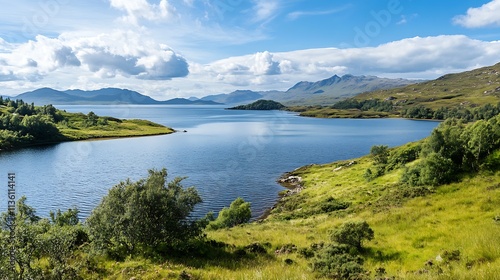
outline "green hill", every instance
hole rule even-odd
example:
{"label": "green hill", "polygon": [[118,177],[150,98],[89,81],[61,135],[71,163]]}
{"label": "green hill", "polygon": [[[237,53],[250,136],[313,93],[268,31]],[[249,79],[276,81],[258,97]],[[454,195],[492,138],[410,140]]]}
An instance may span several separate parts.
{"label": "green hill", "polygon": [[345,100],[328,107],[317,106],[313,107],[296,107],[290,109],[299,112],[304,116],[323,117],[404,117],[432,119],[444,119],[454,114],[467,115],[482,107],[491,105],[495,106],[500,103],[500,63],[495,65],[460,73],[445,75],[435,80],[393,89],[373,91],[360,94],[350,99]]}
{"label": "green hill", "polygon": [[227,108],[230,110],[282,110],[282,109],[286,108],[284,105],[278,102],[271,100],[259,100],[250,104],[235,106],[237,107]]}
{"label": "green hill", "polygon": [[400,88],[363,93],[354,98],[360,100],[375,99],[391,101],[394,105],[402,107],[420,105],[433,109],[437,109],[441,107],[462,107],[471,108],[481,106],[487,104],[497,104],[500,100],[500,63],[492,66],[480,68],[470,71],[459,73],[445,75],[435,80],[407,86]]}

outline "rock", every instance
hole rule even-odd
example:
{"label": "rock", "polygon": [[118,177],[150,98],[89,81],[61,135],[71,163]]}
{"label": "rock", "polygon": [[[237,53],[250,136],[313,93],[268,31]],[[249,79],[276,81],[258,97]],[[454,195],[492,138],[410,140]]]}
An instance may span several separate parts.
{"label": "rock", "polygon": [[302,182],[302,177],[298,176],[290,176],[286,178],[279,179],[279,183],[292,184],[297,184]]}

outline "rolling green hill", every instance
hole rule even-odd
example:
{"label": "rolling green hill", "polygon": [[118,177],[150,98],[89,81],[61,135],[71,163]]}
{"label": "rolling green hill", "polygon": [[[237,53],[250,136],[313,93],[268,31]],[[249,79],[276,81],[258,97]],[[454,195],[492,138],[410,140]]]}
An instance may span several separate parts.
{"label": "rolling green hill", "polygon": [[500,62],[498,64],[465,72],[445,75],[435,80],[393,89],[370,92],[357,95],[354,99],[361,100],[372,99],[389,100],[396,106],[406,107],[407,106],[422,105],[432,109],[437,109],[441,107],[465,107],[470,108],[480,106],[487,104],[497,104],[500,100]]}
{"label": "rolling green hill", "polygon": [[459,115],[466,115],[481,107],[488,106],[497,106],[500,102],[500,62],[498,64],[465,72],[445,75],[435,80],[398,88],[362,93],[350,99],[336,103],[332,106],[292,107],[291,110],[299,112],[304,116],[321,117],[390,117],[388,116],[433,119],[443,119],[447,117]]}

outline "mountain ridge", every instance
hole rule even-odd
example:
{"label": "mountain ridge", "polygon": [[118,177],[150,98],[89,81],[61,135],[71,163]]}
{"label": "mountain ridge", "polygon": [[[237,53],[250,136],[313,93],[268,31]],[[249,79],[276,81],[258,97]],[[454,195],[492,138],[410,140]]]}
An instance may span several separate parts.
{"label": "mountain ridge", "polygon": [[286,105],[294,105],[298,104],[305,105],[332,104],[342,99],[354,96],[361,93],[381,89],[388,89],[423,82],[420,80],[414,80],[382,78],[375,76],[356,76],[349,74],[341,76],[335,75],[328,78],[314,82],[304,81],[300,81],[285,91],[263,91],[237,90],[230,93],[205,96],[200,99],[205,100],[209,100],[227,104],[232,104],[239,105],[254,102],[260,99],[268,99],[283,103]]}
{"label": "mountain ridge", "polygon": [[46,87],[23,93],[16,96],[8,98],[17,99],[21,99],[28,103],[34,103],[37,105],[46,105],[50,104],[67,105],[107,104],[126,104],[149,105],[159,105],[163,104],[170,105],[218,105],[221,104],[213,101],[196,100],[192,101],[184,98],[175,98],[164,101],[159,101],[135,91],[127,89],[113,88],[104,88],[97,90],[92,90],[88,91],[76,89],[61,91]]}

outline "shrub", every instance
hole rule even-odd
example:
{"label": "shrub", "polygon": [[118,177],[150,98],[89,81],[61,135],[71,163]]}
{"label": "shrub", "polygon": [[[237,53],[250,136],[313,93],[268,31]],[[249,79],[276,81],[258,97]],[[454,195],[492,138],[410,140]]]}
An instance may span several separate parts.
{"label": "shrub", "polygon": [[363,267],[364,260],[359,255],[351,254],[351,247],[345,244],[339,245],[335,244],[331,244],[322,249],[317,255],[312,262],[312,268],[321,275],[327,277],[335,279],[367,279],[366,272]]}
{"label": "shrub", "polygon": [[389,153],[388,146],[384,145],[380,145],[378,146],[376,145],[371,147],[370,153],[372,157],[376,164],[386,164],[388,159]]}
{"label": "shrub", "polygon": [[332,232],[331,237],[332,240],[340,244],[344,244],[352,246],[359,250],[362,248],[362,244],[364,240],[372,240],[374,237],[374,233],[366,221],[350,221],[343,224],[337,229]]}
{"label": "shrub", "polygon": [[209,227],[213,229],[227,228],[246,223],[251,219],[251,214],[250,203],[245,201],[239,197],[231,203],[229,208],[225,207],[219,213],[217,219],[209,224]]}

